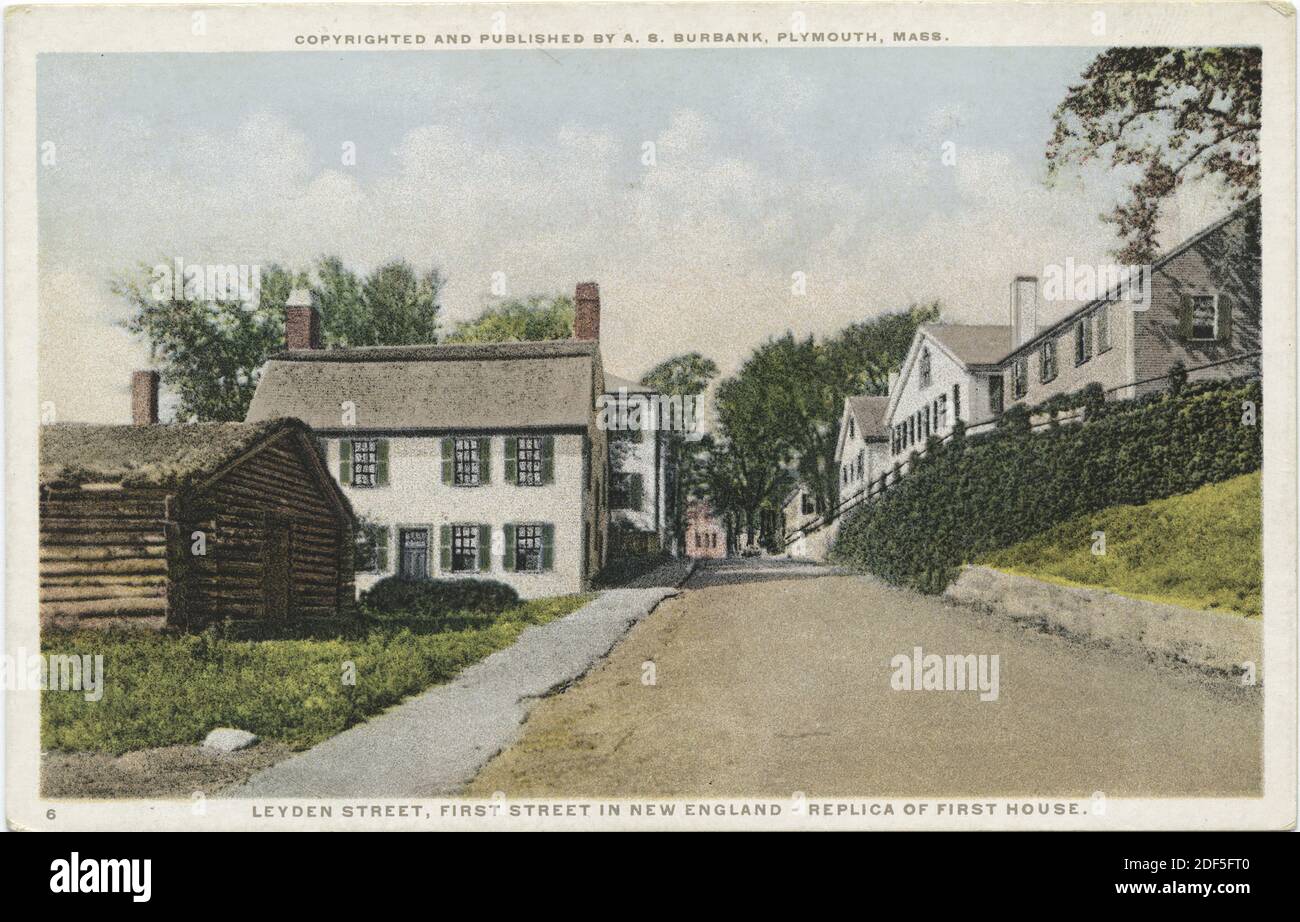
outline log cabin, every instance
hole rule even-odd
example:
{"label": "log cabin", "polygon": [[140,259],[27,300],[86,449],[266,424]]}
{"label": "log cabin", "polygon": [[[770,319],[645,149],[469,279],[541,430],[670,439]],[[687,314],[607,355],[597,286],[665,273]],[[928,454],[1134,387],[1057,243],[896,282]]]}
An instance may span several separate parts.
{"label": "log cabin", "polygon": [[59,424],[42,427],[40,447],[40,613],[42,626],[66,629],[116,627],[192,630],[229,619],[328,617],[350,612],[354,601],[354,519],[349,503],[323,465],[309,427],[296,419],[279,419],[256,423],[120,426]]}

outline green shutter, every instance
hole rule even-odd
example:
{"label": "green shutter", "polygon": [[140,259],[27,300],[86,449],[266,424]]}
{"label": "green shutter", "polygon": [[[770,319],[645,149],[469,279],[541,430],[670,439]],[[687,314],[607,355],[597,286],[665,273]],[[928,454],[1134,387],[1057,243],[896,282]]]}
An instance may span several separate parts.
{"label": "green shutter", "polygon": [[543,484],[551,484],[554,480],[554,436],[550,435],[545,435],[542,440],[542,480]]}
{"label": "green shutter", "polygon": [[517,483],[517,445],[518,441],[516,437],[506,436],[504,440],[504,482],[509,485]]}
{"label": "green shutter", "polygon": [[514,524],[505,524],[503,527],[504,547],[503,558],[503,569],[507,572],[515,571],[516,565],[515,528]]}
{"label": "green shutter", "polygon": [[377,485],[382,486],[388,485],[389,481],[389,441],[386,439],[378,439],[376,443],[376,481]]}
{"label": "green shutter", "polygon": [[342,485],[351,485],[352,461],[352,443],[350,439],[342,439],[339,443],[340,450],[339,473],[339,480]]}
{"label": "green shutter", "polygon": [[1218,342],[1230,342],[1232,334],[1232,317],[1231,298],[1221,293],[1217,300],[1217,312]]}
{"label": "green shutter", "polygon": [[1185,341],[1190,340],[1192,329],[1192,299],[1190,295],[1185,294],[1180,296],[1178,319],[1178,334],[1181,339]]}
{"label": "green shutter", "polygon": [[486,484],[490,483],[490,472],[491,468],[490,457],[490,449],[491,441],[490,437],[480,437],[478,440],[479,462],[479,480],[481,484]]}
{"label": "green shutter", "polygon": [[491,525],[481,524],[478,527],[478,563],[480,572],[490,572],[492,568],[491,563],[491,548],[492,536]]}
{"label": "green shutter", "polygon": [[454,439],[449,437],[441,438],[441,479],[443,483],[448,484],[453,483],[454,468]]}
{"label": "green shutter", "polygon": [[542,557],[542,570],[553,570],[554,560],[554,524],[547,523],[542,525],[543,538]]}
{"label": "green shutter", "polygon": [[447,573],[451,572],[452,566],[452,529],[450,525],[445,524],[440,527],[440,568],[443,573]]}
{"label": "green shutter", "polygon": [[389,528],[385,526],[375,527],[374,532],[376,571],[385,572],[389,569],[389,549],[388,545],[390,532]]}

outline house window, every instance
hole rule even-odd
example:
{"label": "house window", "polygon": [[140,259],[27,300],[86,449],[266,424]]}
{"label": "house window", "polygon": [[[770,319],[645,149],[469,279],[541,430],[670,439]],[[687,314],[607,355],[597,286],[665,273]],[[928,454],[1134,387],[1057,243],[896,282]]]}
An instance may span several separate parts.
{"label": "house window", "polygon": [[1049,338],[1042,343],[1039,350],[1040,382],[1045,383],[1052,381],[1057,375],[1057,366],[1056,343],[1055,338]]}
{"label": "house window", "polygon": [[354,537],[355,545],[354,569],[358,572],[384,572],[388,571],[389,535],[389,528],[368,523],[358,524]]}
{"label": "house window", "polygon": [[954,421],[960,420],[961,416],[961,405],[960,384],[954,384],[952,393],[953,401],[953,415]]}
{"label": "house window", "polygon": [[1217,295],[1196,295],[1191,298],[1191,309],[1190,340],[1214,340],[1218,339]]}
{"label": "house window", "polygon": [[1109,318],[1109,306],[1104,304],[1095,311],[1096,323],[1095,337],[1096,341],[1096,352],[1100,354],[1110,349],[1112,345]]}
{"label": "house window", "polygon": [[520,486],[539,486],[543,484],[543,461],[544,453],[542,437],[519,437],[516,441],[516,452],[517,464],[516,483]]}
{"label": "house window", "polygon": [[478,553],[479,525],[453,525],[452,529],[451,568],[453,572],[474,572],[478,570]]}
{"label": "house window", "polygon": [[1075,325],[1074,333],[1075,361],[1076,366],[1086,363],[1092,356],[1093,347],[1092,338],[1092,315],[1085,315]]}
{"label": "house window", "polygon": [[375,486],[377,482],[378,456],[377,439],[352,439],[351,444],[352,451],[351,486],[368,487]]}
{"label": "house window", "polygon": [[1028,357],[1022,356],[1014,361],[1012,367],[1012,389],[1013,399],[1018,400],[1024,397],[1027,392],[1027,377]]}
{"label": "house window", "polygon": [[854,419],[850,416],[848,428],[848,432],[849,438],[853,438],[855,434],[855,426]]}
{"label": "house window", "polygon": [[695,541],[695,547],[700,549],[703,545],[702,538],[702,533],[696,531],[694,535]]}
{"label": "house window", "polygon": [[541,571],[545,569],[544,552],[544,526],[539,524],[515,525],[514,549],[515,553],[514,571]]}
{"label": "house window", "polygon": [[928,348],[922,350],[920,358],[920,386],[922,389],[927,388],[931,385],[932,379],[932,370],[931,355]]}
{"label": "house window", "polygon": [[857,460],[856,477],[857,480],[862,480],[864,475],[865,463],[865,450],[860,450]]}
{"label": "house window", "polygon": [[935,406],[936,427],[936,431],[941,433],[946,429],[948,424],[947,417],[947,394],[942,394],[937,398]]}
{"label": "house window", "polygon": [[479,440],[472,438],[455,438],[454,443],[454,483],[458,486],[477,486],[480,482],[480,465]]}
{"label": "house window", "polygon": [[1004,383],[1001,375],[991,375],[988,379],[989,403],[989,409],[992,414],[997,415],[1002,413],[1004,409]]}
{"label": "house window", "polygon": [[806,492],[801,492],[801,514],[806,515],[814,514],[815,510],[815,505],[813,497]]}
{"label": "house window", "polygon": [[610,487],[610,507],[617,510],[640,510],[642,506],[642,475],[638,473],[616,473],[611,476]]}

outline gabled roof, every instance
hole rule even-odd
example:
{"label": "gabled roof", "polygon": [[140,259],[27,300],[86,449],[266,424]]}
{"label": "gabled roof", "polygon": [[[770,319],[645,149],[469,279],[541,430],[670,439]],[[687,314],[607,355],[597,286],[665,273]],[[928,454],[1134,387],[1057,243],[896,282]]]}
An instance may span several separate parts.
{"label": "gabled roof", "polygon": [[1010,325],[985,325],[943,324],[924,324],[921,329],[966,366],[989,366],[998,364],[1012,349],[1012,333]]}
{"label": "gabled roof", "polygon": [[264,441],[286,431],[309,432],[298,419],[275,419],[257,423],[209,423],[139,426],[66,423],[41,427],[39,446],[39,478],[41,485],[75,486],[87,483],[112,483],[127,486],[178,489],[201,482]]}
{"label": "gabled roof", "polygon": [[887,430],[884,424],[885,415],[889,402],[888,396],[857,395],[846,398],[846,405],[856,422],[857,429],[865,441],[882,440],[887,439]]}
{"label": "gabled roof", "polygon": [[250,423],[277,416],[296,416],[316,429],[343,429],[342,408],[348,401],[355,410],[355,427],[362,430],[440,430],[586,426],[590,421],[601,376],[599,346],[593,341],[558,340],[539,342],[355,348],[285,352],[273,357],[265,367],[246,418]]}

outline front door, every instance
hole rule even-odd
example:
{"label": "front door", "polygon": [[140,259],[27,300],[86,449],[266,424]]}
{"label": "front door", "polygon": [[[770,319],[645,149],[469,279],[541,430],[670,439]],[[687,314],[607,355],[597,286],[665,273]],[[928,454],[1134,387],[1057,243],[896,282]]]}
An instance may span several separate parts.
{"label": "front door", "polygon": [[428,529],[401,529],[400,534],[400,546],[399,577],[403,579],[424,579],[428,577],[429,570],[428,543]]}
{"label": "front door", "polygon": [[291,538],[289,522],[278,518],[268,518],[265,528],[265,538],[263,548],[263,591],[266,616],[270,618],[283,618],[289,616],[291,585]]}

